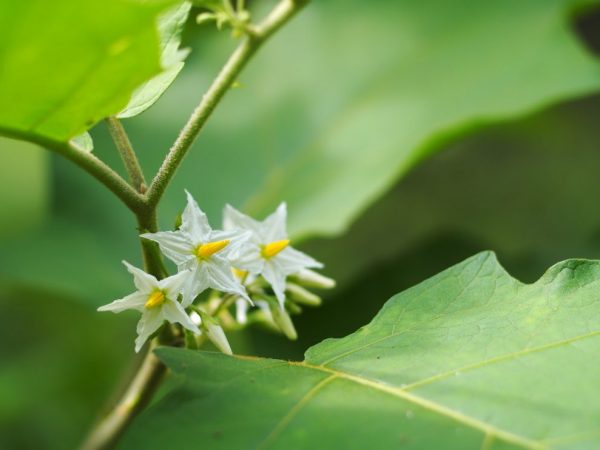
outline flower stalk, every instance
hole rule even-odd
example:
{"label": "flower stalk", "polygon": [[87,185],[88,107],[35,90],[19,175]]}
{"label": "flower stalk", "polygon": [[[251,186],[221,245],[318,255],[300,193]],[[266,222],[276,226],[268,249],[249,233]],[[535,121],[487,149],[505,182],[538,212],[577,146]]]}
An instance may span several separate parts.
{"label": "flower stalk", "polygon": [[137,192],[144,193],[146,186],[143,172],[135,152],[132,146],[128,136],[122,124],[118,118],[114,117],[107,117],[106,122],[107,126],[112,138],[124,164],[130,179],[130,183]]}
{"label": "flower stalk", "polygon": [[[91,174],[112,191],[136,215],[140,233],[153,233],[157,231],[156,210],[160,200],[178,167],[212,113],[253,55],[263,43],[269,37],[295,14],[308,0],[281,0],[263,22],[256,27],[248,26],[246,36],[230,57],[186,123],[145,193],[145,179],[136,156],[125,131],[117,119],[109,118],[107,124],[123,160],[130,179],[129,184],[108,166],[92,154],[84,151],[71,143],[65,144],[52,141],[37,142],[66,157]],[[136,415],[148,404],[166,372],[166,368],[153,353],[154,348],[160,344],[173,345],[174,337],[170,327],[166,326],[148,345],[142,362],[119,401],[93,429],[81,447],[82,450],[99,450],[112,448]],[[143,238],[141,242],[145,271],[160,280],[167,275],[157,244]]]}

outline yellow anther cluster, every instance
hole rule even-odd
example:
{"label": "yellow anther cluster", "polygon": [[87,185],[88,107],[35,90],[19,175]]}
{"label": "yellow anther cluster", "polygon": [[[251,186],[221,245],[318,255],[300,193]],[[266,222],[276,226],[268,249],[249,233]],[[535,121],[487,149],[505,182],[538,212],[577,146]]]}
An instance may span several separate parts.
{"label": "yellow anther cluster", "polygon": [[157,290],[152,293],[148,298],[144,306],[146,309],[150,309],[161,305],[167,299],[162,291]]}
{"label": "yellow anther cluster", "polygon": [[220,251],[227,246],[230,242],[230,240],[222,240],[220,241],[212,242],[199,245],[195,250],[196,256],[201,259],[205,259],[216,253]]}
{"label": "yellow anther cluster", "polygon": [[272,242],[263,246],[261,253],[264,258],[270,258],[276,255],[286,248],[289,244],[291,240],[283,240]]}

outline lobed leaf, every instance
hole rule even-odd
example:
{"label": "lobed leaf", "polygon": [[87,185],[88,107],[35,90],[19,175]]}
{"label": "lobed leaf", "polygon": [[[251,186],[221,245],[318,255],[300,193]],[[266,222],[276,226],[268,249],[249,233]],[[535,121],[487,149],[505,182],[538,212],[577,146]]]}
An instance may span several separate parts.
{"label": "lobed leaf", "polygon": [[234,357],[170,348],[159,349],[158,355],[180,378],[179,386],[138,418],[120,448],[163,448],[168,445],[183,449],[202,448],[219,449],[273,448],[289,449],[326,448],[489,449],[591,449],[600,446],[600,366],[595,362],[600,355],[600,261],[570,260],[555,265],[534,284],[523,284],[509,276],[491,253],[481,253],[392,298],[369,325],[342,339],[329,339],[309,349],[303,362]]}

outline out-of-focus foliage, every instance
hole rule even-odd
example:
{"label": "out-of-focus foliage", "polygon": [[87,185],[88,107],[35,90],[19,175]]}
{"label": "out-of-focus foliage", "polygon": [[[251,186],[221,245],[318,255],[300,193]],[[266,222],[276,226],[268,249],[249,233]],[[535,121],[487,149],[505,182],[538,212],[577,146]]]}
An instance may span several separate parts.
{"label": "out-of-focus foliage", "polygon": [[119,0],[98,1],[92,0],[77,1],[60,0],[50,3],[37,0],[28,2],[12,1],[0,1],[0,28],[3,32],[0,45],[0,132],[29,139],[48,139],[63,142],[81,133],[103,118],[120,110],[127,102],[133,90],[141,83],[160,71],[157,30],[155,23],[157,14],[169,4],[168,0],[149,2],[127,2]]}
{"label": "out-of-focus foliage", "polygon": [[75,449],[91,422],[116,394],[117,383],[127,361],[131,359],[131,322],[118,317],[101,315],[70,299],[55,297],[47,293],[21,289],[15,290],[4,287],[0,295],[0,427],[0,449]]}
{"label": "out-of-focus foliage", "polygon": [[376,444],[377,448],[437,449],[571,449],[594,448],[600,444],[600,405],[597,386],[600,368],[595,362],[600,354],[600,326],[595,318],[600,314],[600,262],[572,259],[553,266],[536,284],[524,285],[507,274],[491,253],[481,253],[390,299],[372,322],[344,339],[329,339],[307,350],[305,361],[298,363],[268,359],[238,359],[215,354],[165,348],[156,352],[182,379],[165,398],[137,419],[119,449],[160,449],[171,446],[184,450],[197,448],[197,441],[206,449],[276,448],[280,449],[337,448],[363,449]]}

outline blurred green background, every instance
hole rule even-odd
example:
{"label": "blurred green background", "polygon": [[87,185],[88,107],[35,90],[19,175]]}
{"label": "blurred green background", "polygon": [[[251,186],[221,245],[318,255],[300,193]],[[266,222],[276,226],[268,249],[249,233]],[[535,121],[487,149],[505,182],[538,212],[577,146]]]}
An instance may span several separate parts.
{"label": "blurred green background", "polygon": [[[552,263],[571,257],[600,258],[600,212],[597,198],[600,191],[600,94],[600,66],[586,61],[599,42],[600,16],[595,9],[571,7],[582,2],[511,2],[495,7],[466,1],[428,13],[428,5],[336,1],[312,4],[256,58],[198,141],[168,191],[160,216],[161,227],[170,228],[184,203],[183,188],[191,190],[217,226],[224,201],[262,216],[281,200],[290,201],[291,228],[304,250],[326,263],[325,273],[339,280],[337,289],[325,295],[325,305],[295,318],[300,337],[296,343],[255,328],[231,337],[234,352],[299,359],[307,347],[327,337],[342,336],[365,324],[392,295],[481,250],[493,249],[510,273],[524,281],[536,280]],[[29,144],[1,139],[0,152],[0,449],[73,448],[117,388],[116,384],[132,367],[136,314],[97,314],[96,307],[129,292],[132,285],[119,260],[140,264],[135,225],[127,210],[97,183],[70,163]],[[235,44],[227,34],[189,25],[184,40],[192,49],[186,68],[166,95],[144,115],[124,122],[148,176],[156,170],[165,152],[202,93]],[[97,155],[122,173],[121,164],[102,123],[92,130]],[[529,36],[531,45],[518,45]],[[270,6],[259,1],[258,10]]]}

